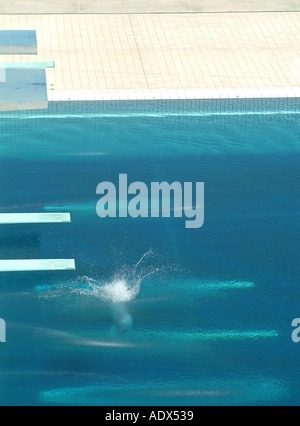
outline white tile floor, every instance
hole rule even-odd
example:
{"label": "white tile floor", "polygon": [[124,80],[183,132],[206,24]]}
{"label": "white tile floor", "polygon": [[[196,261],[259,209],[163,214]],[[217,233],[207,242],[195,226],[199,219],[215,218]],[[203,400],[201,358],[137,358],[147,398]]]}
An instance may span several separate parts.
{"label": "white tile floor", "polygon": [[54,61],[56,65],[55,70],[47,69],[48,87],[49,91],[57,90],[56,96],[65,91],[137,90],[142,91],[166,89],[178,90],[193,89],[221,89],[278,88],[282,90],[291,87],[298,91],[300,84],[300,13],[294,12],[277,13],[194,14],[142,15],[0,15],[0,29],[37,29],[39,54],[35,57],[25,56],[0,55],[0,61]]}

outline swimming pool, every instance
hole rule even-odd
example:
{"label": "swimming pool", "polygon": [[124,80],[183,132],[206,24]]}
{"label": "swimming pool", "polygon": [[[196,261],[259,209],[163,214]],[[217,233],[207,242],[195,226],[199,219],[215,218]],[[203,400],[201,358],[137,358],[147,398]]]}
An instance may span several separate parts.
{"label": "swimming pool", "polygon": [[[0,259],[46,258],[75,258],[77,271],[1,273],[0,316],[7,322],[7,343],[0,345],[1,372],[0,391],[1,405],[267,405],[298,404],[300,375],[296,363],[299,347],[291,341],[291,321],[299,315],[299,153],[300,99],[241,100],[51,103],[48,111],[2,113],[0,123],[0,150],[1,212],[21,213],[50,212],[71,212],[72,224],[33,224],[1,226]],[[98,218],[96,186],[105,180],[117,184],[121,173],[126,173],[130,182],[140,181],[150,186],[153,181],[205,182],[205,223],[201,229],[185,229],[183,218]]]}

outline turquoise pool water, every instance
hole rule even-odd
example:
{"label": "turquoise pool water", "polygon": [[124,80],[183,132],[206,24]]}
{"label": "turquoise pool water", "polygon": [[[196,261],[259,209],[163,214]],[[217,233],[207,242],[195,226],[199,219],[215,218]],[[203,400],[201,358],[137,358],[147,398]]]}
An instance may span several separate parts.
{"label": "turquoise pool water", "polygon": [[[182,101],[53,103],[47,112],[7,113],[0,114],[0,171],[1,193],[0,213],[71,212],[72,224],[35,224],[0,226],[0,259],[75,258],[77,271],[56,272],[2,273],[0,277],[0,317],[7,321],[7,343],[0,345],[0,405],[286,405],[299,403],[300,372],[297,363],[300,347],[291,340],[292,320],[299,317],[299,154],[300,100]],[[96,187],[102,180],[117,184],[119,173],[127,173],[130,182],[141,181],[149,185],[154,181],[205,182],[205,225],[199,229],[185,229],[183,218],[99,218],[96,213]]]}

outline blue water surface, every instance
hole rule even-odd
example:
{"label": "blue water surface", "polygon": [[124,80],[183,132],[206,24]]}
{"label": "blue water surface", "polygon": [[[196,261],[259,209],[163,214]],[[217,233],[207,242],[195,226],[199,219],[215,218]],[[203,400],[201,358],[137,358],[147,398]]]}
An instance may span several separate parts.
{"label": "blue water surface", "polygon": [[[0,259],[75,258],[77,267],[75,272],[0,273],[0,317],[7,321],[7,343],[0,345],[0,405],[298,405],[300,394],[300,374],[297,362],[300,346],[291,341],[292,319],[300,317],[299,262],[299,156],[300,100],[237,100],[233,101],[200,101],[65,103],[52,104],[47,112],[3,113],[0,118],[0,171],[1,193],[0,212],[71,212],[72,224],[13,225],[0,227]],[[118,184],[119,173],[127,173],[129,182],[141,181],[149,185],[155,181],[205,182],[205,225],[199,229],[186,229],[184,218],[99,218],[96,213],[96,187],[102,180]]]}

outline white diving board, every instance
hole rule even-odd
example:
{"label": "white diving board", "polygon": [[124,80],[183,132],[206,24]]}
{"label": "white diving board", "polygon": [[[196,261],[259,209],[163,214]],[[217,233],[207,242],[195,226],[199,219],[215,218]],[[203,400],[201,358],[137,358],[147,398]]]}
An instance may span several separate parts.
{"label": "white diving board", "polygon": [[71,270],[75,270],[76,268],[74,259],[47,259],[43,260],[0,260],[0,272],[14,272],[37,271],[48,271]]}
{"label": "white diving board", "polygon": [[0,62],[0,68],[3,69],[38,69],[55,68],[55,63],[52,61],[47,61],[43,62]]}
{"label": "white diving board", "polygon": [[31,213],[27,214],[23,213],[19,214],[20,213],[11,213],[7,214],[2,212],[0,215],[0,224],[26,224],[33,223],[37,224],[38,223],[67,223],[71,222],[71,218],[70,213]]}

